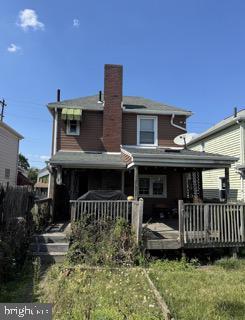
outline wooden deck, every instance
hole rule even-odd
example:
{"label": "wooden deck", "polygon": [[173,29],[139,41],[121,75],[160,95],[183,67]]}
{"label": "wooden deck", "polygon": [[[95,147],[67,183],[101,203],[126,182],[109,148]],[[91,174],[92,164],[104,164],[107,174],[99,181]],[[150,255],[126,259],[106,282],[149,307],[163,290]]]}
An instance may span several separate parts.
{"label": "wooden deck", "polygon": [[114,201],[71,201],[71,220],[80,220],[84,214],[89,214],[92,220],[107,220],[108,218],[114,220],[121,218],[125,219],[131,224],[136,236],[137,243],[142,239],[146,248],[150,250],[170,250],[190,248],[235,247],[245,247],[245,204],[241,204],[237,203],[233,204],[195,203],[196,204],[185,203],[179,199],[178,219],[166,219],[156,222],[148,224],[143,224],[143,198],[138,201],[128,201],[124,200]]}

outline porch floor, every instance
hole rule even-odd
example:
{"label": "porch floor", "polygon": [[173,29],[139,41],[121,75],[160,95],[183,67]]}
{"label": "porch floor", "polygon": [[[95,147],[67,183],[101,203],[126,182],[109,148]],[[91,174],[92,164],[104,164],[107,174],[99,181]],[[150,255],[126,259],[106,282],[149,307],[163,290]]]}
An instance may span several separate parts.
{"label": "porch floor", "polygon": [[178,240],[179,236],[178,225],[178,219],[166,219],[159,222],[155,222],[147,224],[143,224],[143,228],[145,228],[144,233],[144,239],[146,244],[146,248],[150,250],[160,250],[167,249],[171,250],[178,249],[180,248],[180,244]]}

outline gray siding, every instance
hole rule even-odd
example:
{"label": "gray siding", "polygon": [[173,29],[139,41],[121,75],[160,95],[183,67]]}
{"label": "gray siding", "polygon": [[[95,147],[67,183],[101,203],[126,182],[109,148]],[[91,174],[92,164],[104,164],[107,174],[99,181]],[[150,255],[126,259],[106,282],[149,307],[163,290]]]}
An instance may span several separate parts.
{"label": "gray siding", "polygon": [[[1,127],[0,128],[0,183],[4,184],[8,183],[11,185],[16,185],[17,177],[17,168],[18,152],[19,140],[12,134],[5,129]],[[5,179],[5,169],[10,169],[10,175],[9,179]]]}
{"label": "gray siding", "polygon": [[[192,150],[202,151],[202,143],[204,143],[204,148],[206,152],[217,153],[219,154],[233,156],[239,158],[239,161],[232,165],[229,171],[230,181],[230,201],[241,200],[244,198],[242,187],[243,182],[240,175],[236,171],[235,167],[238,163],[242,163],[241,146],[241,132],[240,125],[235,124],[213,135],[203,139],[202,142],[198,142],[190,147]],[[211,199],[215,198],[219,198],[219,185],[220,177],[224,177],[224,172],[223,168],[218,170],[211,170],[203,172],[203,184],[204,198]]]}

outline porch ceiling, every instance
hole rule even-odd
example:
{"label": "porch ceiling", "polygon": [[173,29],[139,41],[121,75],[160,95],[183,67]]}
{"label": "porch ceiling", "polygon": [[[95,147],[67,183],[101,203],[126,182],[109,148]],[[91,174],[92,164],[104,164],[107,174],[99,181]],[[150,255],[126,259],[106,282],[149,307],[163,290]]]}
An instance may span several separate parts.
{"label": "porch ceiling", "polygon": [[127,165],[130,167],[137,165],[142,166],[152,166],[175,167],[188,167],[210,169],[230,167],[231,164],[238,160],[238,158],[216,154],[195,151],[183,149],[173,150],[175,149],[153,148],[146,148],[128,147],[122,147],[122,152],[126,152],[124,153],[131,157],[131,163]]}
{"label": "porch ceiling", "polygon": [[57,166],[61,166],[65,168],[96,168],[101,169],[121,169],[126,168],[126,164],[121,160],[121,153],[107,153],[103,152],[99,153],[93,152],[83,152],[78,151],[74,152],[66,151],[59,151],[54,155],[53,155],[49,162],[51,166],[52,165]]}

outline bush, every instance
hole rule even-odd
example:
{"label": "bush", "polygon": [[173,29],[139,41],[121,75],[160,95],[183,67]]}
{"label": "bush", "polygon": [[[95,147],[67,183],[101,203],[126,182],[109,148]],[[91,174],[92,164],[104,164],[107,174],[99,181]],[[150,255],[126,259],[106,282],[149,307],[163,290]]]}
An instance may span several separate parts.
{"label": "bush", "polygon": [[139,264],[139,261],[142,260],[142,256],[131,231],[131,227],[125,220],[120,219],[115,222],[109,220],[102,222],[93,221],[88,215],[78,222],[73,222],[71,226],[71,242],[72,244],[68,252],[67,259],[72,263],[83,263],[93,265],[107,265],[111,266]]}
{"label": "bush", "polygon": [[32,209],[32,216],[34,224],[34,228],[35,232],[43,232],[47,226],[51,223],[52,219],[50,208],[50,200],[46,200],[48,201],[42,201],[36,202],[33,208]]}

